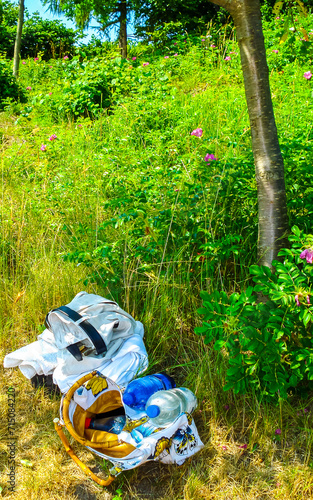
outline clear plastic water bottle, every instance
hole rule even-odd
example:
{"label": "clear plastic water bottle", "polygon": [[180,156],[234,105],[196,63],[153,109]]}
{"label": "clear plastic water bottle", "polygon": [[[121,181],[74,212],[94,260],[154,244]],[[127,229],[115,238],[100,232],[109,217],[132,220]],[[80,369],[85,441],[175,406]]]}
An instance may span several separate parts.
{"label": "clear plastic water bottle", "polygon": [[121,415],[119,416],[99,418],[86,418],[85,424],[85,428],[103,431],[111,433],[118,434],[122,431],[125,425],[126,421],[126,415]]}
{"label": "clear plastic water bottle", "polygon": [[144,410],[147,402],[151,395],[158,391],[170,389],[176,386],[174,380],[169,376],[163,373],[156,373],[158,374],[150,375],[146,376],[140,379],[134,380],[129,383],[123,395],[123,401],[126,405],[139,410]]}
{"label": "clear plastic water bottle", "polygon": [[170,424],[183,412],[192,413],[197,405],[197,398],[189,389],[181,387],[182,388],[174,388],[170,390],[164,390],[152,395],[147,402],[145,410],[152,423],[157,426],[165,426]]}

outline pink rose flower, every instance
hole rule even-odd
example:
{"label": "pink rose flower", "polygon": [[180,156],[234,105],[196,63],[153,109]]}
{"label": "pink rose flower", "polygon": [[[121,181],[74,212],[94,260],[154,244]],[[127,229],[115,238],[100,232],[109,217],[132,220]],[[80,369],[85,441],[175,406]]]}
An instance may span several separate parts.
{"label": "pink rose flower", "polygon": [[40,148],[42,150],[40,151],[45,151],[47,146],[43,144],[42,144]]}
{"label": "pink rose flower", "polygon": [[24,61],[22,61],[22,64],[25,65],[27,63]]}
{"label": "pink rose flower", "polygon": [[31,88],[33,87],[30,86],[26,87],[26,90],[30,90],[29,91],[33,89]]}
{"label": "pink rose flower", "polygon": [[65,60],[69,59],[70,58],[66,55],[62,58]]}
{"label": "pink rose flower", "polygon": [[272,52],[277,54],[278,52],[278,50],[272,50]]}
{"label": "pink rose flower", "polygon": [[206,162],[215,161],[218,159],[213,155],[215,154],[207,154],[204,159]]}
{"label": "pink rose flower", "polygon": [[135,55],[133,58],[132,56],[132,60],[135,61],[136,59]]}
{"label": "pink rose flower", "polygon": [[226,61],[230,61],[231,59],[231,57],[230,56],[226,56],[224,60]]}
{"label": "pink rose flower", "polygon": [[144,64],[143,62],[143,66],[148,66],[149,64],[149,62],[145,62]]}
{"label": "pink rose flower", "polygon": [[302,259],[306,259],[306,262],[312,264],[313,262],[313,249],[305,249],[302,253],[301,251],[300,258]]}
{"label": "pink rose flower", "polygon": [[193,130],[190,135],[193,135],[199,138],[202,136],[203,132],[204,131],[200,128],[196,128],[198,129]]}
{"label": "pink rose flower", "polygon": [[305,78],[308,80],[310,80],[312,78],[312,74],[311,71],[307,71],[309,72],[305,72],[303,76]]}
{"label": "pink rose flower", "polygon": [[163,57],[166,59],[170,57],[167,55]]}

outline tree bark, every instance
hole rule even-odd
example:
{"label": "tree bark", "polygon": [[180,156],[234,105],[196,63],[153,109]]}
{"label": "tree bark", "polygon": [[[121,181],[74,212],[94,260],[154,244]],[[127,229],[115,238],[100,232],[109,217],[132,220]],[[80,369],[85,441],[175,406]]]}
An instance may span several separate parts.
{"label": "tree bark", "polygon": [[122,0],[119,5],[120,16],[120,20],[119,41],[119,49],[120,47],[122,57],[126,59],[127,57],[127,11],[126,0]]}
{"label": "tree bark", "polygon": [[19,9],[18,20],[16,37],[14,49],[13,66],[13,74],[15,78],[18,78],[19,74],[20,51],[21,45],[21,40],[22,32],[24,17],[24,0],[19,0]]}
{"label": "tree bark", "polygon": [[233,18],[237,34],[237,39],[240,51],[245,90],[251,129],[252,143],[258,193],[258,263],[270,267],[273,259],[277,258],[278,251],[287,244],[288,221],[284,173],[284,166],[279,144],[271,96],[268,70],[261,19],[260,4],[259,0],[210,0],[214,3],[227,9]]}

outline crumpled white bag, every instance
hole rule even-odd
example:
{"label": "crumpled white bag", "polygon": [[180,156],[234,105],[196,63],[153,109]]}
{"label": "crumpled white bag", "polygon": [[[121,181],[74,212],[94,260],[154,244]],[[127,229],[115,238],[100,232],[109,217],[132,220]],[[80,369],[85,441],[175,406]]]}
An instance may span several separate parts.
{"label": "crumpled white bag", "polygon": [[[137,374],[144,372],[148,365],[148,356],[143,342],[144,330],[142,323],[137,321],[119,307],[117,303],[97,295],[81,292],[66,306],[77,312],[97,330],[104,341],[108,352],[99,355],[95,352],[93,344],[86,333],[79,325],[80,321],[74,322],[60,311],[51,311],[48,315],[48,320],[50,327],[38,336],[38,340],[15,351],[5,356],[3,364],[5,368],[18,366],[23,374],[30,379],[36,375],[53,375],[53,381],[63,393],[68,390],[77,379],[95,369],[111,378],[124,388]],[[79,361],[65,348],[77,342],[81,342],[89,349],[89,353],[82,356],[83,360]]]}

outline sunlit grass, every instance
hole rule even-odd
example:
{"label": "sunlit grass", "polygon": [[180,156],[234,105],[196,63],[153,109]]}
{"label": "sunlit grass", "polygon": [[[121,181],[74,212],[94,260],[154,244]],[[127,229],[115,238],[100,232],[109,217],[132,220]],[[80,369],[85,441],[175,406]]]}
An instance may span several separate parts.
{"label": "sunlit grass", "polygon": [[[276,406],[258,402],[254,395],[238,396],[223,391],[227,359],[194,334],[194,327],[202,323],[197,311],[200,304],[200,290],[240,290],[246,286],[247,271],[256,254],[256,190],[246,107],[239,66],[228,67],[220,58],[217,67],[209,60],[204,68],[189,56],[181,56],[180,74],[173,77],[164,95],[158,98],[143,86],[141,95],[134,95],[95,121],[88,118],[55,122],[47,113],[41,115],[35,108],[28,118],[12,116],[13,108],[0,115],[1,147],[0,308],[1,356],[35,340],[42,331],[45,314],[54,307],[68,303],[81,289],[115,299],[131,314],[145,325],[145,339],[150,361],[149,371],[168,370],[178,382],[196,392],[199,402],[195,420],[205,448],[180,468],[153,463],[123,474],[105,491],[87,478],[67,456],[53,428],[52,420],[59,414],[59,397],[35,391],[18,370],[1,370],[1,436],[5,436],[6,387],[10,384],[17,389],[17,429],[19,440],[17,458],[17,491],[13,496],[6,492],[6,442],[2,441],[1,483],[4,497],[18,499],[111,499],[121,487],[122,498],[171,500],[220,499],[291,499],[313,498],[312,451],[312,400],[291,399]],[[295,85],[289,88],[283,75],[272,72],[272,87],[276,115],[282,143],[286,145],[286,168],[293,219],[305,220],[305,213],[297,203],[304,195],[305,179],[300,167],[312,157],[310,132],[304,121],[310,111],[303,95],[308,96],[308,89],[301,80],[303,69],[295,66]],[[210,258],[199,261],[200,245],[212,238],[213,243],[229,233],[242,235],[240,254],[223,260],[218,252],[215,266],[209,268]],[[76,452],[93,467],[102,462],[74,442]],[[201,225],[204,231],[190,244],[189,218],[194,218],[193,230]],[[116,250],[117,256],[108,261],[100,252],[106,244]],[[165,208],[170,213],[162,228],[152,222]],[[204,165],[203,158],[209,152],[219,157],[219,164]],[[147,256],[144,250],[155,242],[157,258]],[[201,139],[189,135],[197,126],[205,131]],[[296,177],[300,196],[291,191]],[[23,466],[20,460],[28,460],[33,466]],[[135,218],[122,217],[133,210]],[[46,153],[40,150],[41,144],[47,144]],[[53,132],[59,139],[48,141]]]}

